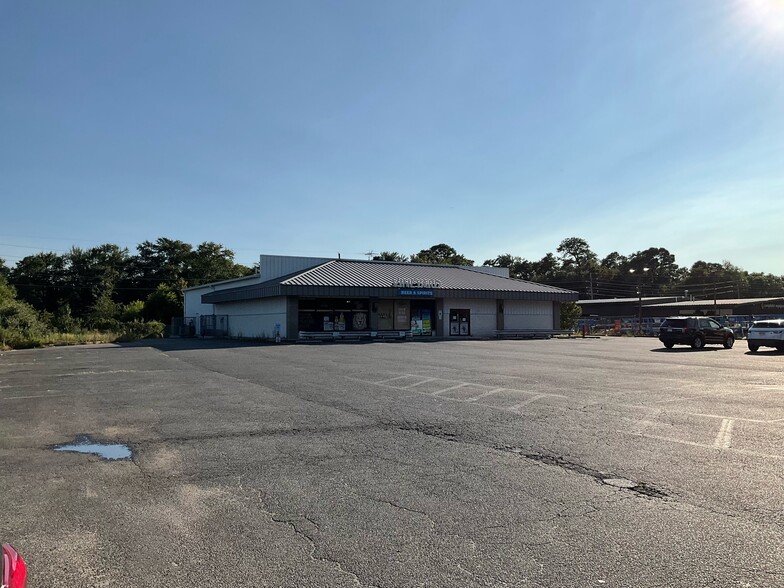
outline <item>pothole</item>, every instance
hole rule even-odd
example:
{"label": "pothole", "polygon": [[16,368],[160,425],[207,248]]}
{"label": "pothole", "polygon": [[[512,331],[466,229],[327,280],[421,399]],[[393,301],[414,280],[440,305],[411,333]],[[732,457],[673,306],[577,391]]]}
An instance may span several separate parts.
{"label": "pothole", "polygon": [[629,491],[644,497],[663,499],[671,497],[665,490],[644,482],[637,482],[590,468],[580,464],[568,461],[561,457],[536,453],[532,454],[527,454],[518,449],[510,450],[528,459],[574,472],[594,478],[599,483],[620,489]]}
{"label": "pothole", "polygon": [[96,441],[85,435],[81,435],[76,437],[73,443],[57,445],[53,447],[53,451],[64,452],[74,452],[86,454],[93,454],[110,461],[119,460],[129,460],[132,456],[132,451],[128,445],[116,443],[104,443]]}

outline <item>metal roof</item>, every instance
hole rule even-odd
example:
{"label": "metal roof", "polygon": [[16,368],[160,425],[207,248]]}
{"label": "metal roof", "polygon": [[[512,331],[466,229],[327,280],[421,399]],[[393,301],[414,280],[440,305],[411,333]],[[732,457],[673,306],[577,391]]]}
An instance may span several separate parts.
{"label": "metal roof", "polygon": [[396,297],[401,287],[420,287],[435,291],[433,296],[465,298],[472,297],[564,301],[577,301],[577,292],[551,286],[489,274],[477,269],[445,265],[352,260],[332,260],[308,269],[258,284],[213,292],[202,296],[203,303],[219,303],[284,295],[307,296],[363,296]]}
{"label": "metal roof", "polygon": [[202,284],[185,288],[181,291],[185,292],[207,287],[226,284],[234,282],[238,283],[244,281],[254,280],[258,280],[260,277],[259,273],[255,273],[237,278],[233,278],[209,283]]}
{"label": "metal roof", "polygon": [[784,301],[784,297],[773,297],[769,298],[747,298],[725,299],[718,299],[714,301],[713,299],[699,300],[689,300],[661,304],[647,305],[650,307],[683,307],[687,308],[706,307],[721,306],[725,307],[732,306],[779,301]]}
{"label": "metal roof", "polygon": [[[583,305],[595,305],[608,304],[637,303],[641,300],[637,295],[636,297],[600,299],[582,299],[577,301],[578,304]],[[659,302],[667,300],[671,300],[677,298],[676,296],[660,296],[656,297],[642,297],[642,303],[651,303],[655,301]]]}

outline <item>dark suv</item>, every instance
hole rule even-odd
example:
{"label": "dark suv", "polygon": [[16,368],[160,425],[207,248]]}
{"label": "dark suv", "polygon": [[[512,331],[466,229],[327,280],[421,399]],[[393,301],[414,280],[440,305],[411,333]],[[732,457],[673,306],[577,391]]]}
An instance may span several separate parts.
{"label": "dark suv", "polygon": [[694,349],[701,349],[706,344],[721,344],[728,349],[733,347],[735,340],[735,335],[731,329],[720,325],[716,320],[706,317],[672,317],[664,320],[660,327],[659,338],[666,348],[671,348],[676,344],[690,345]]}

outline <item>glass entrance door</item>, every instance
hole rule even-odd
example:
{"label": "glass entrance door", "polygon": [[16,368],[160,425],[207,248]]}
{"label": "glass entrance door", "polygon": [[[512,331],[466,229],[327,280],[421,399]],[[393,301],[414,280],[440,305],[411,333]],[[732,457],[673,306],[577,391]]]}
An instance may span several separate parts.
{"label": "glass entrance door", "polygon": [[450,336],[470,336],[470,309],[450,309],[449,314],[449,330]]}

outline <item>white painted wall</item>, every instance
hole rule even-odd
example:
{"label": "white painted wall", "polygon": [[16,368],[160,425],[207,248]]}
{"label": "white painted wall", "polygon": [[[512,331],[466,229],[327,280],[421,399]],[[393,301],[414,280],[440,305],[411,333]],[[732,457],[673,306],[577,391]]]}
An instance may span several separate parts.
{"label": "white painted wall", "polygon": [[444,313],[445,335],[449,336],[449,313],[450,309],[470,309],[471,337],[492,337],[497,327],[496,312],[496,301],[493,299],[453,299],[445,298],[443,304]]}
{"label": "white painted wall", "polygon": [[286,338],[286,297],[281,296],[256,300],[222,303],[215,304],[215,314],[228,314],[229,336],[234,337],[257,338],[274,338],[276,322],[280,324],[280,336]]}
{"label": "white painted wall", "polygon": [[202,295],[215,291],[222,290],[250,285],[261,281],[260,276],[258,274],[250,276],[208,284],[187,289],[183,291],[184,301],[184,317],[194,318],[197,335],[200,335],[200,325],[199,316],[217,314],[214,310],[214,304],[205,304],[201,302]]}
{"label": "white painted wall", "polygon": [[549,301],[506,300],[504,303],[504,329],[524,329],[528,328],[537,329],[553,329],[553,303]]}
{"label": "white painted wall", "polygon": [[[549,301],[504,300],[504,329],[553,329],[553,303]],[[443,303],[445,335],[449,336],[449,309],[470,309],[471,331],[472,337],[493,337],[497,328],[496,301],[491,299],[446,299]]]}

